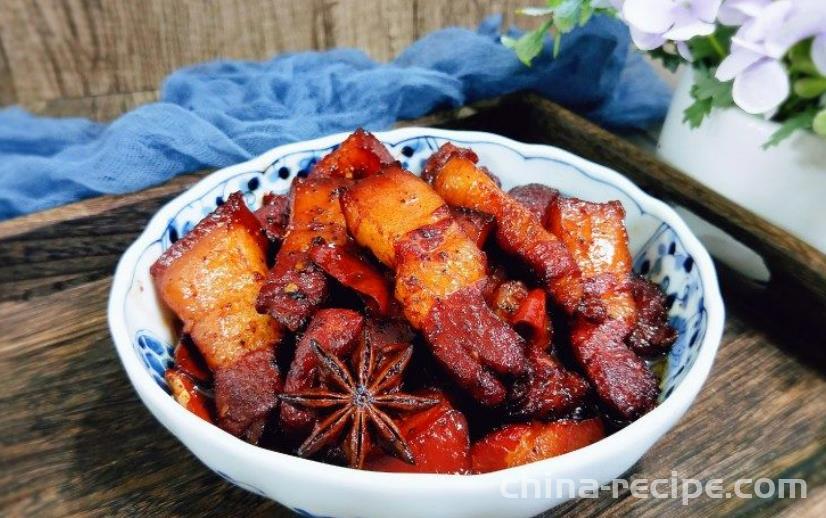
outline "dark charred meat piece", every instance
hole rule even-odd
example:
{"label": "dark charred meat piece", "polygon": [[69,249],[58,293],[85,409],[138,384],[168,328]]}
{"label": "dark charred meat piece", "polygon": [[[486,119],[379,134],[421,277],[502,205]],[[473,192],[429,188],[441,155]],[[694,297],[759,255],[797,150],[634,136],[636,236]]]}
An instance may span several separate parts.
{"label": "dark charred meat piece", "polygon": [[460,289],[443,299],[436,302],[422,328],[423,333],[431,345],[434,355],[452,377],[482,404],[494,406],[503,402],[506,396],[506,389],[493,373],[515,375],[525,373],[527,369],[523,340],[512,328],[494,314],[485,303],[481,290],[481,285],[477,283]]}
{"label": "dark charred meat piece", "polygon": [[603,403],[611,413],[625,420],[634,420],[649,411],[655,406],[659,393],[658,380],[644,362],[623,343],[628,333],[628,325],[620,320],[609,320],[599,323],[594,323],[580,316],[572,326],[572,341],[574,356],[585,372]]}
{"label": "dark charred meat piece", "polygon": [[371,341],[375,351],[383,351],[393,344],[410,344],[415,338],[415,332],[407,321],[402,318],[380,320],[369,318],[365,321],[364,331],[365,339]]}
{"label": "dark charred meat piece", "polygon": [[529,349],[528,356],[529,369],[527,375],[515,380],[509,399],[509,414],[521,418],[549,418],[562,416],[579,407],[585,399],[589,390],[589,385],[580,375],[565,368],[557,359],[547,352],[535,349]]}
{"label": "dark charred meat piece", "polygon": [[223,429],[254,444],[258,442],[271,413],[277,406],[282,383],[272,350],[262,350],[248,353],[232,365],[216,369],[214,390],[218,424]]}
{"label": "dark charred meat piece", "polygon": [[349,136],[339,147],[327,155],[314,165],[310,176],[337,177],[355,179],[376,174],[385,166],[392,164],[395,160],[382,143],[375,138],[372,134],[362,129],[358,129]]}
{"label": "dark charred meat piece", "polygon": [[[346,358],[352,351],[362,331],[364,319],[358,312],[344,309],[322,309],[315,314],[307,329],[298,342],[284,385],[285,392],[293,393],[312,388],[318,388],[321,383],[316,355],[312,351],[311,343],[315,343],[340,359]],[[281,425],[292,434],[307,434],[316,420],[315,414],[309,409],[295,407],[285,401],[280,408]]]}
{"label": "dark charred meat piece", "polygon": [[388,314],[391,296],[388,281],[382,273],[350,246],[334,246],[320,245],[312,248],[310,254],[311,259],[328,275],[336,279],[339,283],[361,295],[371,313],[376,316],[384,316]]}
{"label": "dark charred meat piece", "polygon": [[668,351],[677,338],[677,331],[667,322],[668,312],[665,296],[657,285],[646,279],[638,276],[633,276],[631,280],[631,288],[637,308],[637,318],[633,329],[626,341],[627,345],[636,353],[646,357],[660,355]]}
{"label": "dark charred meat piece", "polygon": [[328,281],[323,271],[309,259],[306,254],[298,252],[291,254],[286,254],[277,261],[275,266],[270,272],[265,283],[262,287],[257,300],[256,307],[259,312],[269,314],[290,331],[296,331],[300,329],[321,303],[326,299],[328,292]]}
{"label": "dark charred meat piece", "polygon": [[263,196],[262,206],[258,209],[254,213],[264,229],[267,236],[273,242],[280,243],[283,239],[286,233],[289,220],[289,196],[270,193],[268,193]]}
{"label": "dark charred meat piece", "polygon": [[560,195],[557,190],[542,184],[532,183],[515,187],[508,192],[508,194],[532,213],[537,220],[544,223],[548,206]]}
{"label": "dark charred meat piece", "polygon": [[529,367],[527,374],[519,378],[514,382],[509,400],[509,414],[522,418],[548,418],[561,416],[573,410],[582,404],[589,391],[589,386],[580,375],[568,370],[548,351],[552,336],[551,325],[546,306],[546,295],[543,289],[534,289],[525,293],[508,320],[514,327],[522,332],[529,344],[527,356]]}

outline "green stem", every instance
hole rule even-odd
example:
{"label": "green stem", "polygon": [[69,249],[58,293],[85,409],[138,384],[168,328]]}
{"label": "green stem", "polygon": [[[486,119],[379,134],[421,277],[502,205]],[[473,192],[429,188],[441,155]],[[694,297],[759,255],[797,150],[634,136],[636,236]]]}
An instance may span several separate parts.
{"label": "green stem", "polygon": [[726,57],[725,51],[720,43],[717,39],[715,34],[710,34],[707,38],[712,47],[715,51],[717,53],[718,57],[722,59]]}

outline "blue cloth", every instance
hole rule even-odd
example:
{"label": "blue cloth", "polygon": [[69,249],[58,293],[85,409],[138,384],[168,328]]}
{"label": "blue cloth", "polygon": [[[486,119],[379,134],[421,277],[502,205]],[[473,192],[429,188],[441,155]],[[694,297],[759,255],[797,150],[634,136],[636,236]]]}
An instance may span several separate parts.
{"label": "blue cloth", "polygon": [[165,79],[159,102],[144,105],[106,125],[79,118],[38,118],[15,106],[0,111],[0,220],[104,193],[125,193],[163,182],[177,174],[239,163],[278,145],[361,127],[373,130],[388,128],[397,120],[415,118],[437,110],[523,89],[535,90],[601,124],[619,128],[644,126],[665,116],[670,92],[638,54],[630,52],[628,30],[617,20],[599,17],[564,38],[558,58],[552,59],[550,41],[530,69],[519,63],[512,51],[499,44],[500,17],[490,17],[476,32],[452,27],[429,34],[413,44],[388,65],[375,62],[360,51],[351,49],[285,54],[264,62],[216,61],[181,69]]}

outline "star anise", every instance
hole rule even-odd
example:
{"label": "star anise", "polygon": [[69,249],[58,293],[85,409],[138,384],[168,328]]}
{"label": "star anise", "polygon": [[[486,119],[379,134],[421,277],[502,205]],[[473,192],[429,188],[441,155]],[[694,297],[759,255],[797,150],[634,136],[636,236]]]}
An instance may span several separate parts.
{"label": "star anise", "polygon": [[363,340],[357,358],[357,373],[355,378],[344,363],[313,340],[310,345],[318,360],[319,366],[331,389],[320,388],[297,393],[286,393],[281,395],[281,399],[291,404],[316,409],[335,409],[316,425],[313,431],[297,450],[298,456],[307,457],[332,444],[339,438],[346,427],[350,426],[344,445],[350,467],[362,469],[370,442],[370,429],[396,455],[411,464],[415,461],[409,446],[391,417],[384,411],[405,412],[426,409],[438,403],[437,399],[422,397],[403,393],[398,390],[403,372],[412,357],[412,345],[382,361],[381,369],[376,374],[376,358],[370,340]]}

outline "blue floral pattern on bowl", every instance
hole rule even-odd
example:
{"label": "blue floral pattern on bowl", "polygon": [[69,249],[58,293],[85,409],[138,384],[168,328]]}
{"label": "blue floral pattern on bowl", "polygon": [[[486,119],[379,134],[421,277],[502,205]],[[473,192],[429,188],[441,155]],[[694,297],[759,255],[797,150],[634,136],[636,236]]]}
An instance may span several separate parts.
{"label": "blue floral pattern on bowl", "polygon": [[[620,199],[626,209],[635,271],[657,283],[665,292],[670,305],[669,320],[679,332],[679,337],[668,357],[661,382],[662,400],[668,397],[694,363],[706,331],[707,313],[704,305],[702,281],[691,257],[673,229],[641,208],[639,204],[620,188],[602,180],[563,160],[522,154],[508,148],[508,153],[515,154],[514,160],[524,161],[527,176],[516,181],[502,174],[495,164],[486,164],[485,151],[487,146],[505,147],[491,142],[451,139],[458,144],[473,147],[480,156],[480,162],[487,165],[502,177],[503,187],[509,188],[519,183],[541,181],[558,188],[564,193],[595,200]],[[286,192],[294,176],[304,176],[316,161],[336,146],[290,152],[276,158],[265,169],[241,171],[210,188],[196,199],[179,210],[169,219],[164,232],[153,245],[158,255],[190,230],[234,191],[241,191],[251,209],[258,207],[265,192]],[[172,341],[166,341],[142,328],[134,337],[135,349],[158,384],[166,389],[163,372],[172,356]],[[447,138],[425,135],[385,143],[390,151],[406,168],[418,173],[426,160]],[[592,186],[596,182],[602,185],[593,192],[582,193],[579,189],[584,176]]]}
{"label": "blue floral pattern on bowl", "polygon": [[145,330],[141,330],[136,335],[135,341],[136,351],[154,380],[163,388],[169,392],[164,376],[165,371],[173,364],[174,351],[172,345],[154,335],[151,331]]}

